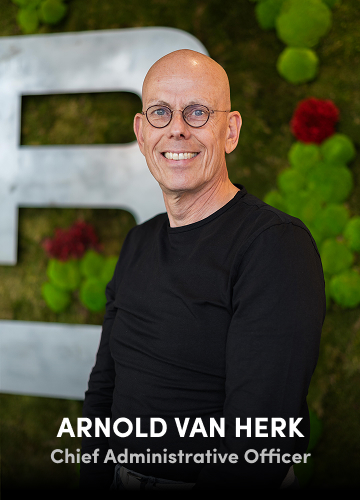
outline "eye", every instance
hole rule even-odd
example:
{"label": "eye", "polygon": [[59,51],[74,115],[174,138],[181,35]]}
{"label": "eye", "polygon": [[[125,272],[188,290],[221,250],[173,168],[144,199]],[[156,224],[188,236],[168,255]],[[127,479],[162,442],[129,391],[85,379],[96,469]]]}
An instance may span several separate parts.
{"label": "eye", "polygon": [[206,120],[208,117],[209,112],[208,112],[207,108],[201,105],[192,105],[185,108],[184,112],[186,119],[196,123],[198,123],[203,120]]}
{"label": "eye", "polygon": [[155,117],[163,117],[168,115],[169,114],[169,110],[165,107],[156,107],[151,111],[151,115]]}

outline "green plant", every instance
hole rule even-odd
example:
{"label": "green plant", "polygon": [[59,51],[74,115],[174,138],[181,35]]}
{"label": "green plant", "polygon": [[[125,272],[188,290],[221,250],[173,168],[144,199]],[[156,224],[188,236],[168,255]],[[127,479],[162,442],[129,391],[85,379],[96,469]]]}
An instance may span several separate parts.
{"label": "green plant", "polygon": [[107,258],[106,258],[100,274],[100,280],[106,284],[112,279],[115,269],[118,258],[115,256],[111,256]]}
{"label": "green plant", "polygon": [[41,21],[47,24],[57,24],[65,15],[67,10],[67,6],[60,0],[46,0],[42,2],[39,11],[39,17]]}
{"label": "green plant", "polygon": [[355,216],[350,219],[347,223],[344,229],[343,235],[345,239],[350,250],[360,253],[360,216]]}
{"label": "green plant", "polygon": [[329,31],[331,24],[331,10],[320,0],[286,0],[283,4],[275,23],[278,37],[287,45],[292,47],[311,48],[317,45],[320,39]]}
{"label": "green plant", "polygon": [[335,133],[334,126],[338,119],[339,111],[331,101],[322,101],[310,98],[298,104],[291,123],[293,133],[299,140],[292,145],[288,154],[290,166],[278,174],[277,180],[278,190],[274,189],[266,194],[264,201],[278,209],[302,220],[308,227],[319,248],[325,275],[325,288],[327,309],[330,305],[332,299],[342,307],[347,307],[356,302],[356,288],[358,273],[342,274],[350,269],[355,259],[354,252],[360,252],[360,216],[350,217],[350,211],[344,203],[348,197],[353,187],[353,175],[345,163],[353,160],[356,152],[352,140],[344,134]]}
{"label": "green plant", "polygon": [[38,16],[37,11],[31,8],[24,7],[26,8],[21,8],[18,12],[17,17],[17,21],[23,32],[27,34],[35,32],[37,29],[39,24],[39,20]]}
{"label": "green plant", "polygon": [[293,169],[285,169],[278,175],[277,180],[278,186],[280,190],[283,194],[287,195],[301,191],[305,187],[306,181],[305,177],[297,170]]}
{"label": "green plant", "polygon": [[[299,481],[301,487],[305,486],[310,480],[314,472],[314,460],[312,456],[308,456],[306,462],[303,461],[297,464],[294,464],[294,470],[295,474]],[[310,437],[308,446],[306,452],[309,453],[313,450],[316,445],[321,437],[323,430],[323,425],[321,420],[317,416],[315,412],[309,409],[310,423]]]}
{"label": "green plant", "polygon": [[322,0],[322,2],[326,4],[329,8],[333,8],[335,6],[340,4],[341,2],[341,0]]}
{"label": "green plant", "polygon": [[82,284],[80,288],[80,292],[79,296],[81,301],[83,305],[93,312],[97,312],[103,310],[106,304],[105,287],[104,283],[99,280],[95,278],[87,278]]}
{"label": "green plant", "polygon": [[312,48],[318,44],[321,38],[327,34],[332,24],[332,14],[330,9],[339,3],[335,0],[250,0],[256,1],[255,14],[259,24],[264,30],[275,29],[280,40],[288,46],[280,55],[277,62],[277,70],[284,79],[293,84],[300,84],[310,81],[316,77],[318,69],[318,58]]}
{"label": "green plant", "polygon": [[82,275],[86,278],[95,278],[99,277],[101,273],[104,266],[105,260],[103,256],[97,252],[93,250],[88,250],[80,260],[80,271]]}
{"label": "green plant", "polygon": [[305,176],[309,171],[310,169],[320,162],[321,156],[320,152],[320,148],[317,144],[311,143],[305,143],[301,141],[296,141],[291,147],[288,156],[289,161],[292,167],[301,171]]}
{"label": "green plant", "polygon": [[34,33],[38,28],[40,22],[53,25],[61,21],[67,12],[68,6],[61,0],[11,0],[20,7],[17,16],[17,21],[22,31],[27,34]]}
{"label": "green plant", "polygon": [[353,187],[353,177],[351,171],[344,165],[336,165],[320,162],[309,172],[308,179],[308,186],[309,190],[315,192],[320,195],[323,201],[326,202],[341,203],[347,199]]}
{"label": "green plant", "polygon": [[117,260],[117,257],[109,257],[105,258],[93,250],[89,250],[80,261],[80,269],[84,279],[80,287],[79,297],[82,304],[91,311],[96,312],[103,310],[105,308],[106,302],[105,289],[107,284],[113,276]]}
{"label": "green plant", "polygon": [[42,295],[45,299],[46,303],[51,310],[57,313],[59,313],[66,309],[69,305],[71,301],[71,294],[64,290],[57,288],[52,282],[47,282],[42,285]]}
{"label": "green plant", "polygon": [[330,287],[329,289],[331,298],[337,303],[341,306],[345,308],[352,308],[357,307],[360,303],[360,274],[353,269],[348,269],[343,272],[336,275],[331,278],[330,283]]}
{"label": "green plant", "polygon": [[42,286],[42,295],[49,307],[55,312],[61,312],[69,306],[72,299],[71,293],[79,290],[79,299],[84,306],[91,311],[96,312],[103,310],[106,303],[105,289],[107,284],[113,276],[117,260],[116,256],[105,257],[96,250],[101,247],[93,227],[83,221],[77,221],[68,229],[56,229],[54,239],[46,238],[42,244],[50,258],[47,268],[47,274],[50,281]]}
{"label": "green plant", "polygon": [[326,273],[324,273],[325,287],[326,305],[326,309],[328,309],[329,308],[331,304],[330,285],[331,276]]}
{"label": "green plant", "polygon": [[312,227],[315,229],[322,239],[328,238],[335,237],[339,235],[343,232],[345,226],[349,218],[349,211],[344,205],[340,204],[331,204],[326,205],[323,209],[316,210],[314,217],[310,222],[312,223]]}
{"label": "green plant", "polygon": [[323,142],[320,147],[321,154],[325,161],[329,163],[341,164],[345,164],[351,161],[355,158],[356,152],[354,145],[350,138],[346,134],[335,133]]}
{"label": "green plant", "polygon": [[264,199],[265,203],[266,203],[284,212],[286,212],[287,208],[287,203],[283,196],[276,190],[272,190],[265,195]]}
{"label": "green plant", "polygon": [[48,264],[47,273],[51,281],[55,286],[61,290],[72,291],[78,288],[81,280],[79,265],[77,261],[72,259],[64,262],[62,262],[56,259],[51,259]]}
{"label": "green plant", "polygon": [[301,218],[303,208],[308,198],[307,192],[303,190],[299,190],[285,195],[286,205],[286,213],[298,218]]}
{"label": "green plant", "polygon": [[284,0],[265,0],[260,2],[259,2],[255,8],[255,12],[257,20],[260,26],[264,29],[270,29],[275,28],[275,24],[277,16],[278,16]]}
{"label": "green plant", "polygon": [[316,77],[318,70],[318,57],[313,50],[305,48],[299,48],[287,47],[280,55],[277,62],[277,70],[282,77],[290,83],[297,84],[304,83],[313,79]]}
{"label": "green plant", "polygon": [[[301,205],[299,211],[299,218],[307,224],[312,224],[317,218],[319,213],[322,213],[323,208],[323,204],[321,198],[316,194],[310,193],[307,191],[300,201]],[[317,225],[315,222],[314,229]]]}
{"label": "green plant", "polygon": [[354,256],[352,252],[348,249],[344,242],[333,239],[329,239],[325,240],[321,246],[320,252],[322,260],[323,268],[324,272],[330,275],[338,274],[349,269],[353,262]]}

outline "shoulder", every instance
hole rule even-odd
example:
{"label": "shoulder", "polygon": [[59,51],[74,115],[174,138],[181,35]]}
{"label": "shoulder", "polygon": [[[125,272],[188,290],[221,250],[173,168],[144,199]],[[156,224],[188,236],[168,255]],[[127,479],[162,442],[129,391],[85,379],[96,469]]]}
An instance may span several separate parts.
{"label": "shoulder", "polygon": [[130,229],[126,236],[122,246],[113,277],[113,285],[116,289],[118,283],[121,281],[123,274],[129,266],[133,264],[139,256],[141,254],[147,253],[153,239],[167,222],[167,213],[163,213],[157,215],[150,219],[142,223],[137,225]]}
{"label": "shoulder", "polygon": [[233,270],[233,283],[239,282],[243,288],[259,291],[259,286],[264,296],[273,294],[275,301],[279,295],[279,290],[283,290],[283,298],[287,293],[290,297],[298,294],[299,301],[304,299],[303,294],[308,294],[320,301],[321,312],[325,303],[324,296],[324,280],[320,256],[315,242],[309,230],[302,221],[268,205],[253,195],[246,194],[238,208],[243,214],[242,220],[246,227],[241,233],[246,236],[243,242],[239,242],[237,256]]}
{"label": "shoulder", "polygon": [[303,222],[299,219],[283,212],[271,206],[245,190],[238,202],[234,207],[237,216],[232,218],[233,227],[241,240],[242,251],[246,251],[252,244],[259,243],[276,246],[279,242],[288,243],[294,241],[301,242],[305,245],[310,246],[319,256],[319,252],[315,242],[309,230]]}
{"label": "shoulder", "polygon": [[125,240],[124,244],[138,244],[152,237],[156,234],[167,224],[168,218],[166,213],[161,213],[144,222],[133,227],[128,233]]}

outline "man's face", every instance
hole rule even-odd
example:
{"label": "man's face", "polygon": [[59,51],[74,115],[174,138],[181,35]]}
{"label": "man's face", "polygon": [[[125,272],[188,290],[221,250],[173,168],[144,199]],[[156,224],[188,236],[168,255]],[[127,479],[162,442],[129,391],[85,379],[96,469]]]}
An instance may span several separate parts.
{"label": "man's face", "polygon": [[[141,151],[145,156],[149,169],[165,193],[185,191],[196,191],[220,177],[227,174],[225,158],[225,151],[230,152],[227,139],[229,135],[229,113],[219,112],[211,114],[207,123],[199,128],[192,127],[185,122],[180,111],[174,111],[170,124],[163,128],[155,128],[147,120],[145,116],[139,114],[135,117],[134,128]],[[193,104],[201,104],[206,106],[211,110],[229,110],[229,106],[214,76],[208,72],[204,74],[195,67],[192,71],[166,67],[148,80],[143,92],[143,111],[151,106],[160,104],[165,105],[172,110],[182,110],[187,106]],[[186,154],[184,159],[171,159],[169,153]]]}

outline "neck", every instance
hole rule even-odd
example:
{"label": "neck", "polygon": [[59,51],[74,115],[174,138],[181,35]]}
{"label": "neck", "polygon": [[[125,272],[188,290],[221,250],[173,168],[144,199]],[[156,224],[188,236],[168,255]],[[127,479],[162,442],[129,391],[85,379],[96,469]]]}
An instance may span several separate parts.
{"label": "neck", "polygon": [[178,227],[197,222],[207,217],[221,208],[233,198],[240,189],[233,185],[227,177],[225,180],[219,180],[210,185],[206,185],[195,192],[191,191],[183,191],[179,193],[163,193],[165,205],[169,219],[170,227]]}

